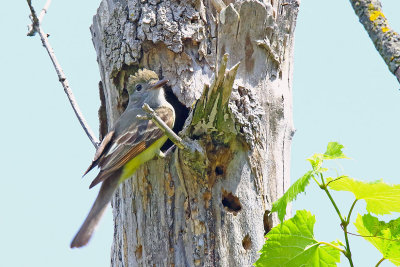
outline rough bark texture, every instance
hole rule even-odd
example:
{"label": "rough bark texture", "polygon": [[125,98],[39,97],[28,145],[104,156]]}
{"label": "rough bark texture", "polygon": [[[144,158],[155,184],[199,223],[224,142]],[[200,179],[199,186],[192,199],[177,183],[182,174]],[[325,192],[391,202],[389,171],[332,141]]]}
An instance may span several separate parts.
{"label": "rough bark texture", "polygon": [[392,29],[383,13],[381,4],[379,0],[350,0],[353,8],[360,21],[369,35],[375,46],[375,47],[387,65],[389,69],[397,78],[400,83],[400,35]]}
{"label": "rough bark texture", "polygon": [[[193,141],[200,150],[196,153],[176,149],[164,159],[153,160],[141,167],[133,177],[121,186],[112,202],[115,225],[114,238],[111,260],[113,266],[249,266],[257,260],[259,251],[264,243],[264,235],[275,221],[268,213],[272,203],[280,196],[289,185],[290,144],[293,133],[291,89],[292,82],[294,29],[299,4],[296,0],[276,1],[252,1],[225,2],[228,6],[218,14],[209,1],[198,0],[142,0],[103,0],[94,19],[91,30],[99,64],[104,92],[108,126],[112,126],[124,108],[127,94],[124,85],[128,76],[140,67],[145,67],[156,71],[161,76],[170,80],[171,90],[183,105],[190,109],[189,118],[184,117],[178,111],[177,120],[187,120],[180,135],[185,139]],[[221,64],[221,58],[225,53],[229,53],[228,70],[241,61],[232,90],[213,89],[214,74]]]}

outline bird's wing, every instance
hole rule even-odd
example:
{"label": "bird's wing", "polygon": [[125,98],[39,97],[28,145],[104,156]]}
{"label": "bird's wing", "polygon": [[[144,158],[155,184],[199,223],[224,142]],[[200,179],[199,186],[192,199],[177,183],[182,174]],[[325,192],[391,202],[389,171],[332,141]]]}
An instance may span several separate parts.
{"label": "bird's wing", "polygon": [[[124,130],[122,130],[120,136],[115,136],[107,152],[101,155],[98,161],[98,165],[101,169],[100,173],[94,180],[90,186],[91,187],[108,178],[111,173],[121,168],[130,160],[138,155],[150,146],[156,141],[164,135],[164,134],[152,120],[142,120],[136,119]],[[175,120],[173,110],[166,107],[161,107],[154,110],[158,116],[172,129]]]}
{"label": "bird's wing", "polygon": [[100,145],[96,151],[94,158],[91,164],[88,168],[83,175],[84,176],[92,169],[98,164],[98,160],[103,154],[106,149],[109,145],[111,140],[114,135],[114,131],[110,131],[103,139]]}

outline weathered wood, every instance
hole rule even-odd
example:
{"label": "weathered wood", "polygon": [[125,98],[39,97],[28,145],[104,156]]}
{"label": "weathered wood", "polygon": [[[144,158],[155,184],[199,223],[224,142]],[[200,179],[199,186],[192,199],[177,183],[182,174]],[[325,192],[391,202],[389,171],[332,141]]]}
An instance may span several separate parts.
{"label": "weathered wood", "polygon": [[[141,167],[133,177],[121,186],[112,202],[115,226],[111,266],[250,266],[258,257],[258,252],[264,242],[264,234],[274,221],[268,213],[272,203],[289,186],[290,143],[293,134],[291,89],[292,83],[294,29],[298,8],[298,1],[260,1],[251,0],[234,2],[217,12],[209,1],[150,0],[146,1],[103,0],[94,19],[91,29],[96,50],[103,84],[108,123],[110,128],[124,108],[126,78],[140,67],[145,67],[156,71],[161,77],[169,79],[172,91],[185,106],[194,109],[187,120],[180,136],[198,148],[195,153],[183,150],[176,150],[164,159],[156,159]],[[227,61],[222,60],[225,53],[230,55]],[[223,89],[214,85],[225,84]],[[215,71],[223,69],[219,74],[215,76]],[[220,68],[222,64],[226,64],[226,68]]]}

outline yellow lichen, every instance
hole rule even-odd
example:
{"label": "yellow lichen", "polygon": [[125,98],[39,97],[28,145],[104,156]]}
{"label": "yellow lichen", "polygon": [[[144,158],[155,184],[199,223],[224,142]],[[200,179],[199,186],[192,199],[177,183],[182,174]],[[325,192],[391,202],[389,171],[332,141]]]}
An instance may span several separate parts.
{"label": "yellow lichen", "polygon": [[387,27],[383,27],[382,30],[383,33],[388,32],[390,29]]}
{"label": "yellow lichen", "polygon": [[383,13],[379,10],[373,10],[375,11],[371,11],[369,19],[371,20],[369,21],[374,21],[380,17],[384,18],[385,20],[385,17]]}

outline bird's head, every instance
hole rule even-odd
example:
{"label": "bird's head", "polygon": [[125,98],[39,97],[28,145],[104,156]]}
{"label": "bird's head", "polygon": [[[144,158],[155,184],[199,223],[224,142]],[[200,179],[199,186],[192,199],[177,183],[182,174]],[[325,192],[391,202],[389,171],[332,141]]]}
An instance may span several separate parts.
{"label": "bird's head", "polygon": [[165,101],[163,86],[169,81],[165,79],[159,81],[158,75],[153,71],[146,69],[140,69],[135,75],[131,75],[128,80],[128,84],[127,89],[130,95],[129,100],[129,105],[141,106],[145,103],[149,104],[151,108],[153,106],[158,106],[160,101]]}

